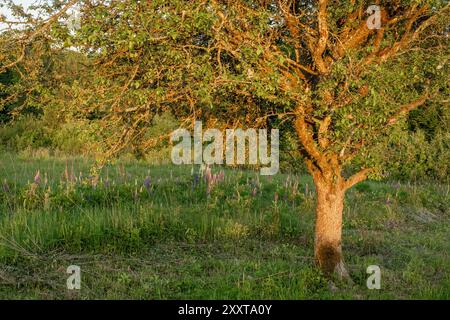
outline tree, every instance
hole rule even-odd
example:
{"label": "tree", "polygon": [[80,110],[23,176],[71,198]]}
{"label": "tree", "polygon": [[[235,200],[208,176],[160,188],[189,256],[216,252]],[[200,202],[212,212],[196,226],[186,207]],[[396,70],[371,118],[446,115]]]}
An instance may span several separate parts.
{"label": "tree", "polygon": [[45,113],[58,113],[58,118],[53,120],[52,127],[60,125],[69,114],[65,108],[74,91],[73,85],[83,77],[89,77],[89,62],[85,55],[76,51],[66,49],[66,45],[59,40],[70,33],[65,22],[68,17],[68,10],[78,1],[56,2],[52,5],[45,3],[35,6],[30,6],[28,10],[35,10],[41,14],[31,14],[21,6],[10,0],[0,0],[0,8],[7,7],[13,17],[6,18],[0,14],[0,123],[5,124],[24,115],[41,116]]}
{"label": "tree", "polygon": [[[202,117],[211,125],[229,127],[248,125],[252,127],[283,126],[295,134],[299,149],[314,180],[317,194],[317,210],[314,253],[317,264],[326,273],[347,277],[342,251],[342,225],[345,191],[378,171],[370,156],[374,146],[411,111],[448,95],[448,60],[446,56],[448,33],[448,4],[444,1],[399,0],[391,1],[375,1],[371,19],[380,16],[380,27],[373,29],[366,11],[372,3],[355,0],[336,1],[328,0],[309,1],[283,0],[206,0],[102,1],[82,1],[82,28],[73,35],[66,33],[63,40],[78,48],[95,60],[96,77],[88,80],[87,96],[79,95],[73,102],[91,112],[95,110],[107,114],[105,126],[112,124],[119,129],[110,138],[110,157],[129,144],[138,143],[146,147],[153,145],[151,141],[144,141],[142,132],[154,115],[169,109],[185,124]],[[344,175],[344,169],[357,163],[362,164],[352,175]]]}

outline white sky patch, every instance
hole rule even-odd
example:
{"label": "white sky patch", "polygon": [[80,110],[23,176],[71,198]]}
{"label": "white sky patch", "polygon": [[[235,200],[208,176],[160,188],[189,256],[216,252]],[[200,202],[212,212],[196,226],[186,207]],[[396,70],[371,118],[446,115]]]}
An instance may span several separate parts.
{"label": "white sky patch", "polygon": [[[19,23],[24,21],[19,18],[14,16],[12,12],[7,8],[5,7],[6,1],[2,0],[0,0],[0,16],[6,20],[6,21],[13,22],[17,22]],[[13,0],[14,4],[19,5],[21,5],[26,13],[30,13],[34,15],[34,16],[38,16],[39,14],[38,12],[29,10],[28,8],[32,5],[42,4],[44,2],[41,0]],[[8,28],[8,24],[7,24],[0,22],[0,32],[5,30]],[[20,24],[16,24],[18,25],[12,25],[9,27],[16,28],[20,28]]]}
{"label": "white sky patch", "polygon": [[[9,22],[15,22],[18,24],[9,24],[0,22],[0,32],[1,32],[9,28],[21,28],[20,22],[24,22],[23,19],[14,16],[12,12],[7,8],[1,5],[5,5],[6,0],[0,0],[0,14],[3,18],[5,20]],[[47,13],[41,11],[28,9],[31,6],[42,5],[51,1],[47,0],[13,0],[14,4],[21,5],[26,13],[31,14],[34,18],[45,19]],[[80,27],[80,11],[79,6],[75,5],[66,12],[70,15],[70,17],[67,22],[68,26],[72,31]]]}

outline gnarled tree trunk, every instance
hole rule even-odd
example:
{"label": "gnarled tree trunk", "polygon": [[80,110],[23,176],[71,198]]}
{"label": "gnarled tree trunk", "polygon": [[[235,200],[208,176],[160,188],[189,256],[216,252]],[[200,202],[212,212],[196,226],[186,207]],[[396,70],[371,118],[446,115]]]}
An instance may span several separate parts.
{"label": "gnarled tree trunk", "polygon": [[348,274],[344,266],[342,251],[342,229],[345,189],[343,184],[340,180],[336,181],[315,176],[315,182],[317,197],[316,219],[315,232],[315,241],[314,254],[317,265],[328,275],[335,273],[341,278],[349,278]]}
{"label": "gnarled tree trunk", "polygon": [[328,117],[324,119],[317,134],[318,143],[315,142],[313,131],[308,125],[304,118],[299,116],[295,122],[295,126],[299,139],[302,144],[301,150],[305,156],[305,162],[309,171],[313,177],[316,189],[317,199],[314,254],[317,265],[328,275],[335,274],[340,278],[350,280],[348,273],[345,267],[342,252],[342,231],[343,213],[345,193],[350,187],[366,179],[371,169],[363,169],[346,179],[342,175],[342,150],[339,154],[330,150],[326,150],[329,142],[324,136],[332,118]]}

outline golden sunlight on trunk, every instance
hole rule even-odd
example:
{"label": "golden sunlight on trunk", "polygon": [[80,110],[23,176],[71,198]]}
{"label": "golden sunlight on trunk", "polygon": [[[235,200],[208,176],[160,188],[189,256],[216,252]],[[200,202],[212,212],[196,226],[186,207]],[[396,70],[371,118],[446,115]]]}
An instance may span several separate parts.
{"label": "golden sunlight on trunk", "polygon": [[335,181],[316,176],[315,181],[317,196],[316,223],[315,228],[315,241],[314,254],[316,263],[326,274],[330,275],[334,273],[341,278],[349,278],[349,277],[344,265],[342,251],[342,231],[343,213],[345,190],[344,186],[340,179]]}

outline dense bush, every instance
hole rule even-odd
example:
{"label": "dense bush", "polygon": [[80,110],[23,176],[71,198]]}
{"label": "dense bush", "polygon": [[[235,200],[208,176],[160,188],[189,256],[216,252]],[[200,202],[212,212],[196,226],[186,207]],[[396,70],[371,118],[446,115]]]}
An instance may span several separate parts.
{"label": "dense bush", "polygon": [[403,134],[394,138],[389,141],[389,147],[384,149],[385,150],[383,154],[384,166],[387,172],[392,178],[400,180],[414,180],[431,179],[445,182],[449,179],[450,147],[450,132],[438,132],[431,140],[427,140],[425,131],[419,130],[410,134]]}
{"label": "dense bush", "polygon": [[0,143],[6,150],[19,151],[29,148],[33,148],[35,149],[43,147],[51,147],[51,141],[48,136],[47,129],[43,125],[42,120],[37,119],[34,117],[28,116],[4,126],[0,126]]}

